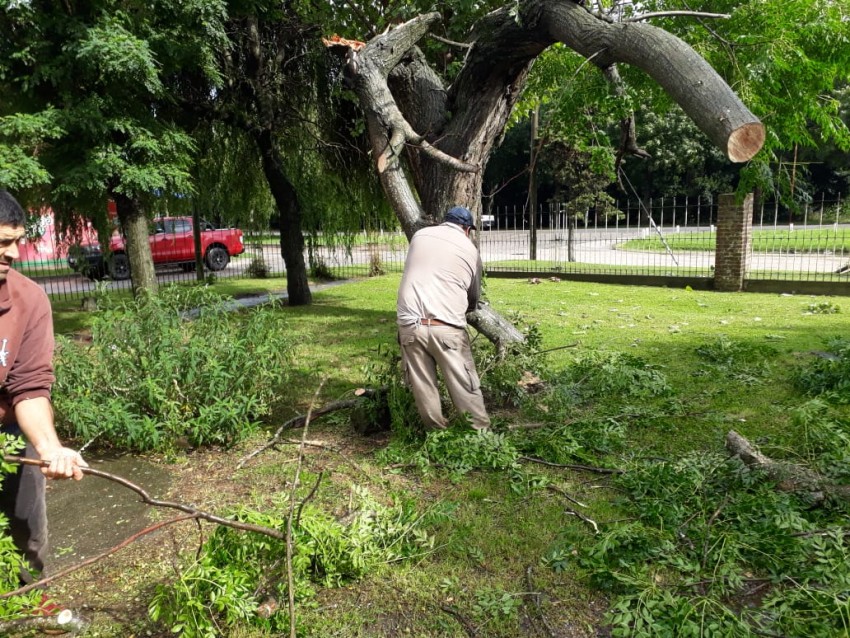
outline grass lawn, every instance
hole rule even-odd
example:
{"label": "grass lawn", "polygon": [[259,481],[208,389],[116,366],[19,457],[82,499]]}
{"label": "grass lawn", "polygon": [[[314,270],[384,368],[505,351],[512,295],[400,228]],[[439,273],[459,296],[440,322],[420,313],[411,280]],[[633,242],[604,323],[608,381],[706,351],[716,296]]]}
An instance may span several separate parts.
{"label": "grass lawn", "polygon": [[[757,252],[800,253],[820,253],[843,254],[850,252],[850,233],[845,229],[822,229],[786,230],[753,230],[752,235],[752,251]],[[689,233],[664,233],[664,239],[672,250],[683,251],[716,251],[716,235],[712,233]],[[633,239],[619,244],[619,248],[628,250],[661,251],[667,250],[663,242],[656,236],[651,236],[644,239]]]}
{"label": "grass lawn", "polygon": [[[793,372],[819,359],[829,337],[846,337],[850,298],[708,292],[570,282],[488,279],[485,294],[493,307],[523,328],[535,326],[541,338],[546,381],[553,394],[530,395],[518,406],[490,405],[495,427],[512,446],[537,445],[533,457],[575,435],[576,446],[562,462],[627,469],[652,459],[671,463],[694,454],[708,458],[723,454],[723,438],[731,428],[761,445],[765,453],[804,462],[805,455],[794,414],[807,399],[792,382]],[[345,413],[336,413],[310,423],[304,455],[303,494],[320,484],[310,503],[342,521],[349,515],[355,486],[365,487],[385,504],[411,500],[427,520],[431,542],[415,558],[390,562],[341,587],[320,587],[297,608],[299,636],[530,637],[589,637],[609,634],[612,620],[604,614],[634,584],[602,585],[599,574],[579,560],[604,536],[623,551],[623,575],[641,539],[626,489],[607,475],[521,461],[513,468],[450,472],[443,465],[415,463],[422,442],[409,444],[390,434],[363,436],[353,433]],[[311,307],[281,307],[294,343],[293,378],[266,430],[232,450],[193,451],[168,467],[175,476],[170,498],[225,513],[242,503],[258,509],[273,508],[289,488],[298,456],[299,430],[239,470],[236,464],[292,415],[305,413],[320,385],[319,405],[353,396],[354,389],[374,383],[369,373],[396,351],[395,302],[398,273],[332,286],[315,293]],[[194,561],[201,537],[195,524],[183,523],[166,542],[153,537],[91,570],[80,571],[54,586],[57,595],[85,602],[93,618],[91,636],[169,635],[169,628],[150,623],[144,611],[155,584],[174,581],[176,570]],[[653,554],[642,562],[649,575],[646,592],[682,592],[674,567]],[[677,528],[684,539],[699,520],[707,533],[720,528],[730,504],[684,512]],[[85,329],[87,314],[55,303],[57,333]],[[244,638],[263,638],[282,634],[242,624],[219,634]],[[227,294],[261,293],[285,287],[280,279],[249,289],[228,283]],[[605,386],[627,373],[634,373],[632,384]],[[749,567],[745,580],[763,577],[769,570]],[[714,545],[706,541],[696,554],[714,558]],[[500,369],[481,368],[485,388]],[[490,346],[477,337],[474,346],[486,357]],[[834,418],[847,420],[847,406],[838,406]],[[604,390],[583,395],[591,380]],[[685,635],[631,632],[618,635]],[[629,614],[647,610],[629,606]]]}

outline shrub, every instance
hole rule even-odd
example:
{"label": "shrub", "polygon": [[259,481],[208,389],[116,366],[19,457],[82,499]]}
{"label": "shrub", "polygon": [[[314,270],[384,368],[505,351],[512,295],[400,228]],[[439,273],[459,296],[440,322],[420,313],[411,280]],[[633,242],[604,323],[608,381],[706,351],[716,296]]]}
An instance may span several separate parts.
{"label": "shrub", "polygon": [[583,355],[575,360],[556,381],[565,392],[569,391],[577,401],[589,401],[594,399],[616,397],[621,399],[626,397],[639,398],[663,396],[669,394],[671,389],[663,372],[640,358],[626,353],[601,351]]}
{"label": "shrub", "polygon": [[836,403],[843,404],[850,404],[850,340],[844,339],[833,339],[827,342],[827,353],[818,353],[819,357],[794,372],[794,378],[798,386],[805,392],[811,395],[824,397]]}
{"label": "shrub", "polygon": [[93,342],[85,347],[62,338],[58,343],[54,397],[58,424],[65,434],[80,441],[98,438],[99,443],[137,451],[171,449],[179,439],[192,446],[217,444],[231,445],[255,429],[257,420],[268,413],[272,402],[287,379],[290,345],[285,334],[283,319],[272,304],[244,313],[230,313],[225,299],[205,287],[191,288],[174,287],[136,301],[120,302],[97,313],[92,327]]}
{"label": "shrub", "polygon": [[[504,352],[500,353],[489,342],[482,345],[475,344],[474,352],[484,395],[489,402],[496,405],[515,407],[521,405],[529,394],[519,382],[526,375],[533,377],[545,376],[545,356],[541,353],[542,337],[536,325],[528,325],[524,331],[525,341],[509,344]],[[521,319],[515,316],[514,323],[520,323]]]}
{"label": "shrub", "polygon": [[[20,571],[25,565],[23,557],[18,551],[14,543],[9,530],[9,521],[5,515],[0,514],[0,592],[9,592],[19,587],[20,583],[19,578]],[[40,590],[36,590],[27,594],[0,599],[0,620],[10,620],[20,615],[25,618],[36,606],[41,594]],[[0,432],[0,454],[5,455],[22,453],[25,444],[22,438]],[[16,471],[18,466],[8,463],[0,459],[0,485],[7,474]]]}
{"label": "shrub", "polygon": [[[285,541],[220,526],[203,547],[198,558],[173,585],[160,587],[149,608],[152,618],[166,624],[173,633],[189,638],[225,635],[221,631],[238,623],[248,623],[278,632],[288,627],[286,553]],[[292,567],[295,599],[301,603],[311,598],[317,585],[336,587],[360,578],[382,563],[402,560],[433,547],[433,538],[423,529],[438,512],[417,513],[407,501],[388,506],[380,503],[365,490],[356,486],[351,490],[356,509],[345,524],[310,504],[303,507],[293,528],[293,552]],[[235,513],[236,520],[281,530],[285,530],[288,504],[284,499],[276,512],[260,513],[243,509]]]}
{"label": "shrub", "polygon": [[247,276],[259,279],[263,279],[268,278],[270,274],[270,270],[266,261],[262,255],[260,255],[252,258],[245,272]]}

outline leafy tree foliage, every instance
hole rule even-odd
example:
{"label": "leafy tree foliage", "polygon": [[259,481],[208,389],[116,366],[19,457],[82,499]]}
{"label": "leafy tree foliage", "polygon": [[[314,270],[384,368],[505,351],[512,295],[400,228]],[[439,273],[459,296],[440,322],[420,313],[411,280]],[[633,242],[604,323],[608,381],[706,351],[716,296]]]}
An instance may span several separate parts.
{"label": "leafy tree foliage", "polygon": [[[850,23],[844,3],[821,0],[795,0],[790,3],[730,0],[718,0],[701,4],[699,10],[729,15],[728,19],[709,19],[683,16],[654,18],[652,22],[686,40],[718,70],[754,112],[762,118],[768,130],[764,149],[740,171],[740,190],[759,188],[789,195],[796,177],[798,193],[805,176],[805,159],[826,160],[847,171],[846,151],[850,146],[850,131],[845,111],[842,117],[841,92],[850,79]],[[617,123],[631,112],[636,114],[639,144],[652,156],[649,160],[627,159],[624,167],[632,182],[642,184],[655,195],[671,194],[673,190],[694,194],[718,189],[739,181],[704,137],[644,74],[629,67],[619,68],[624,83],[614,90],[592,64],[564,46],[556,45],[537,58],[523,96],[513,114],[514,123],[523,119],[536,104],[541,106],[541,136],[565,142],[584,152],[597,146],[615,148],[620,144]],[[696,8],[681,0],[659,0],[640,4],[597,1],[590,4],[593,9],[621,20],[652,12],[687,11]],[[819,149],[835,149],[826,159]],[[794,164],[795,150],[801,166]],[[832,172],[825,179],[836,182]]]}
{"label": "leafy tree foliage", "polygon": [[136,288],[155,288],[144,210],[153,210],[157,203],[172,196],[189,194],[193,190],[190,172],[194,142],[176,121],[175,94],[184,73],[194,72],[215,82],[218,77],[213,51],[223,44],[224,5],[220,2],[160,0],[153,2],[101,0],[89,3],[5,2],[0,15],[0,27],[5,35],[0,44],[0,81],[7,99],[0,108],[3,147],[0,157],[18,159],[27,154],[28,161],[16,164],[18,171],[3,171],[3,185],[14,188],[41,187],[24,195],[29,204],[48,199],[58,210],[92,217],[104,229],[107,199],[114,199],[127,236]]}

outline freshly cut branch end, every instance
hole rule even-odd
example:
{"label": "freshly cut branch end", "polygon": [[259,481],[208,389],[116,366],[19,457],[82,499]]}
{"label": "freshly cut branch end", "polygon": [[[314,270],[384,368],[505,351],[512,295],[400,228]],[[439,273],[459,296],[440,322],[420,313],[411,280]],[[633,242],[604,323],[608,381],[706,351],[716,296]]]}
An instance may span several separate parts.
{"label": "freshly cut branch end", "polygon": [[765,138],[765,129],[763,124],[759,122],[752,122],[744,125],[738,128],[731,133],[727,142],[727,155],[731,161],[740,163],[748,161],[757,154],[764,144]]}

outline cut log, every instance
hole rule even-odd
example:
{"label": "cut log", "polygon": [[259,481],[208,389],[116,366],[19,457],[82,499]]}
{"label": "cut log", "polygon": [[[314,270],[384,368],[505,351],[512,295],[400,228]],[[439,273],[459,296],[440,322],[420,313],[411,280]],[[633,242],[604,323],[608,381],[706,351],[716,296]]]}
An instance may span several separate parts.
{"label": "cut log", "polygon": [[497,350],[501,356],[509,345],[513,343],[521,343],[525,341],[524,335],[506,319],[486,304],[482,304],[475,310],[467,313],[466,317],[468,324],[478,331],[496,346]]}
{"label": "cut log", "polygon": [[819,505],[828,499],[850,501],[850,485],[840,485],[828,480],[809,469],[797,464],[774,460],[764,455],[750,442],[735,431],[730,431],[726,437],[726,447],[728,451],[739,458],[748,467],[761,469],[774,482],[779,490],[800,495],[814,505]]}
{"label": "cut log", "polygon": [[368,395],[364,395],[363,399],[352,407],[350,413],[350,422],[354,430],[361,435],[366,436],[391,429],[391,414],[388,401],[388,393],[386,388],[379,388]]}

